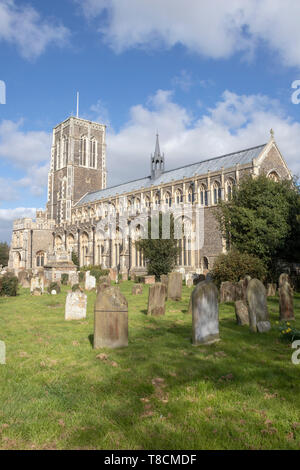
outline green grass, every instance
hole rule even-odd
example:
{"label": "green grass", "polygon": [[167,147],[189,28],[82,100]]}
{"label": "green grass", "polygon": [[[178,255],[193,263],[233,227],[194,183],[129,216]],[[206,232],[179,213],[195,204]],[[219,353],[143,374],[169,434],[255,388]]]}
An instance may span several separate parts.
{"label": "green grass", "polygon": [[[0,449],[277,449],[300,449],[300,367],[291,363],[292,346],[282,340],[276,327],[266,334],[252,334],[247,327],[236,326],[233,303],[220,306],[220,342],[210,346],[194,347],[191,343],[191,316],[186,314],[190,290],[184,286],[182,302],[167,302],[166,317],[146,317],[145,312],[147,304],[147,286],[142,296],[131,296],[131,281],[120,284],[129,304],[129,347],[122,350],[92,350],[94,291],[88,294],[87,320],[66,322],[64,318],[64,307],[67,288],[63,287],[62,293],[56,296],[33,297],[23,288],[17,298],[0,298],[0,340],[6,341],[7,363],[0,366]],[[278,318],[278,299],[272,298],[269,302],[272,325]],[[296,295],[296,325],[300,327],[300,295]],[[109,357],[105,360],[96,357],[103,351]]]}

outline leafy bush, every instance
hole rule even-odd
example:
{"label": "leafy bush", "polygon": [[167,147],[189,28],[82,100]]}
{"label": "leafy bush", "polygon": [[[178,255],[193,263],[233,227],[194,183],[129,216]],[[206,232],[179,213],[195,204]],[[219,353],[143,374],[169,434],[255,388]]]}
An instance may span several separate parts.
{"label": "leafy bush", "polygon": [[74,292],[78,290],[80,290],[80,285],[78,284],[74,284],[72,287],[72,291]]}
{"label": "leafy bush", "polygon": [[64,273],[61,276],[61,283],[62,285],[66,285],[68,284],[69,276],[68,274]]}
{"label": "leafy bush", "polygon": [[[99,278],[102,276],[106,276],[109,274],[109,270],[107,269],[102,269],[101,266],[93,265],[91,265],[87,266],[81,267],[79,275],[79,279],[81,283],[84,279],[84,274],[86,271],[90,271],[90,274],[96,278],[96,282],[98,282]],[[81,275],[82,273],[82,277]]]}
{"label": "leafy bush", "polygon": [[0,278],[0,296],[16,296],[18,291],[18,278],[10,274],[6,274]]}
{"label": "leafy bush", "polygon": [[59,294],[61,290],[60,285],[56,282],[51,282],[48,288],[48,293],[50,293],[51,295],[52,290],[55,290],[57,294]]}
{"label": "leafy bush", "polygon": [[255,256],[247,253],[241,253],[235,249],[225,254],[219,255],[215,261],[212,273],[214,281],[219,285],[223,282],[229,281],[232,282],[237,282],[248,274],[253,278],[259,279],[263,282],[267,273],[266,266],[262,260]]}

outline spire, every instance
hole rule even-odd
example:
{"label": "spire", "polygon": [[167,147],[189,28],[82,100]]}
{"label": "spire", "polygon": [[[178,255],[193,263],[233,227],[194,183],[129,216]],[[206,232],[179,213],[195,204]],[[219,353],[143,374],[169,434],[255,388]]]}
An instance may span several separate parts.
{"label": "spire", "polygon": [[156,138],[156,142],[154,155],[151,155],[151,178],[154,179],[161,175],[164,171],[164,163],[165,165],[164,158],[164,154],[161,154],[160,149],[159,139],[159,135],[157,131]]}
{"label": "spire", "polygon": [[156,137],[156,141],[155,150],[154,157],[160,158],[159,157],[161,156],[160,153],[159,136],[159,135],[157,132]]}

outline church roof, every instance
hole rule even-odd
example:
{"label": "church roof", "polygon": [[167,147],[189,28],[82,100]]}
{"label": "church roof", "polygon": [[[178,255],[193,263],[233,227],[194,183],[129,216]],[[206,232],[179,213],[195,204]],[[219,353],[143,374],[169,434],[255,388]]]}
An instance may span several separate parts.
{"label": "church roof", "polygon": [[186,178],[192,178],[195,176],[205,175],[209,171],[214,172],[222,169],[220,168],[228,169],[234,167],[238,164],[243,165],[248,163],[252,163],[252,160],[258,157],[266,145],[265,144],[254,147],[201,161],[197,163],[191,164],[171,170],[165,171],[159,176],[152,180],[150,176],[125,183],[97,191],[88,193],[79,200],[76,205],[77,206],[98,201],[99,200],[120,195],[138,190],[144,188],[149,188],[154,185],[155,186],[168,183]]}

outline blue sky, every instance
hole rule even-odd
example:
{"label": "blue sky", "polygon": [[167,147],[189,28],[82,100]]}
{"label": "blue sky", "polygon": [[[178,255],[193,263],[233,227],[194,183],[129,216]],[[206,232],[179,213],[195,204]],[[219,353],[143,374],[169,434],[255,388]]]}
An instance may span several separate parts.
{"label": "blue sky", "polygon": [[156,130],[160,133],[161,147],[166,155],[166,165],[169,169],[206,158],[267,142],[270,128],[275,129],[275,138],[292,171],[300,174],[299,150],[300,140],[299,105],[291,103],[292,82],[300,78],[300,33],[298,25],[300,6],[298,0],[209,0],[123,0],[50,0],[0,0],[0,79],[6,83],[6,103],[0,105],[0,239],[9,240],[12,220],[16,217],[33,214],[35,209],[45,205],[52,128],[76,110],[76,91],[80,91],[80,116],[107,124],[107,161],[109,185],[143,176],[149,172],[149,155],[154,149]]}

